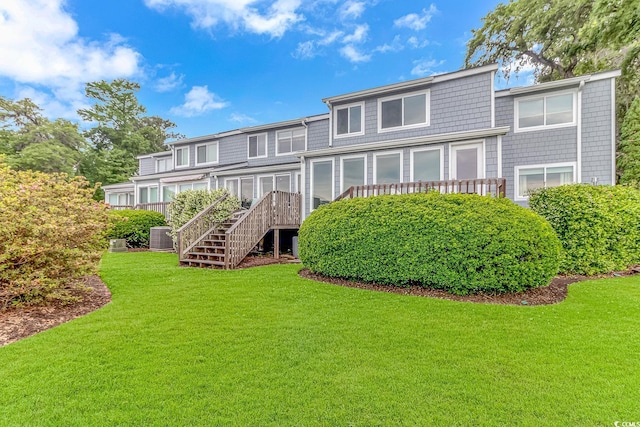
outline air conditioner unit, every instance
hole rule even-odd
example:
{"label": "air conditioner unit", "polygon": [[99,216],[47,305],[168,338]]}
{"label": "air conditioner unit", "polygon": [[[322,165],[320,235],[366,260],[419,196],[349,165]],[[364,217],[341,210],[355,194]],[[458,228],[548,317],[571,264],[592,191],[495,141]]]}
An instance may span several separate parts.
{"label": "air conditioner unit", "polygon": [[149,249],[152,251],[174,251],[173,242],[171,237],[168,233],[170,232],[171,228],[167,226],[159,226],[157,227],[152,227],[150,230],[150,242]]}

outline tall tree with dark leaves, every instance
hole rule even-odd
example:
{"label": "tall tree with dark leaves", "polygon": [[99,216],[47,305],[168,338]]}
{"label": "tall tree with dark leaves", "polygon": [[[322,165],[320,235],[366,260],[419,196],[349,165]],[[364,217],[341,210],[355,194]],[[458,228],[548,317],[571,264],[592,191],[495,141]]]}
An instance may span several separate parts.
{"label": "tall tree with dark leaves", "polygon": [[15,170],[32,170],[50,173],[57,172],[64,172],[70,175],[75,175],[78,171],[80,161],[87,146],[86,141],[79,131],[78,125],[63,119],[49,120],[43,116],[41,108],[28,98],[16,101],[0,97],[0,154],[6,154],[6,163]]}

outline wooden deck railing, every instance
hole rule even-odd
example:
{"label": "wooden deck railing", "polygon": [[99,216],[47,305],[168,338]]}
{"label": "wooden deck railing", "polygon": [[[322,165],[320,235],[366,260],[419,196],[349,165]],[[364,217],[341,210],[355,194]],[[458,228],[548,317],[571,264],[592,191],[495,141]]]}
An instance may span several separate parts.
{"label": "wooden deck railing", "polygon": [[352,186],[335,199],[337,201],[345,198],[366,197],[379,195],[398,194],[407,194],[431,191],[438,191],[442,193],[460,193],[469,194],[492,195],[495,197],[505,197],[506,191],[506,178],[483,178],[485,179],[461,180],[422,181],[414,182]]}
{"label": "wooden deck railing", "polygon": [[301,201],[301,194],[278,191],[273,191],[266,194],[255,204],[234,224],[225,232],[225,268],[230,269],[236,267],[265,235],[271,228],[296,228],[300,227]]}
{"label": "wooden deck railing", "polygon": [[177,246],[179,257],[182,260],[187,252],[197,244],[201,240],[222,224],[226,219],[219,221],[214,221],[209,214],[216,208],[218,204],[226,199],[230,194],[225,193],[210,205],[185,224],[177,231],[178,239]]}
{"label": "wooden deck railing", "polygon": [[134,209],[152,211],[158,212],[163,214],[167,220],[169,218],[168,207],[171,202],[154,202],[152,203],[141,203],[136,205]]}

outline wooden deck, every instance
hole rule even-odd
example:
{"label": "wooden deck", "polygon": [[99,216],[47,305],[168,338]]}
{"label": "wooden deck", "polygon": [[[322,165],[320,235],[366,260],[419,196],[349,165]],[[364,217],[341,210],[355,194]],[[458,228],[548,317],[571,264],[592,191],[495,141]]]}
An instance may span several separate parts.
{"label": "wooden deck", "polygon": [[365,197],[381,195],[391,195],[402,194],[423,193],[429,191],[438,191],[442,193],[457,193],[468,194],[491,195],[495,197],[505,197],[506,191],[506,178],[484,178],[486,179],[462,180],[421,181],[415,182],[353,186],[349,188],[340,195],[334,201],[340,200],[346,198]]}

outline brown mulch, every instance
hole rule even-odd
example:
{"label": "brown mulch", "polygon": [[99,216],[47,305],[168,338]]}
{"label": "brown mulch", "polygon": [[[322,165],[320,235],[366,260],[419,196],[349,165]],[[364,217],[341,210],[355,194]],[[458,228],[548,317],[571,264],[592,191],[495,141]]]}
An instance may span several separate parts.
{"label": "brown mulch", "polygon": [[272,254],[268,254],[262,255],[254,254],[246,257],[236,268],[241,269],[268,265],[275,264],[280,264],[299,263],[298,259],[290,255],[282,254],[279,259],[275,259]]}
{"label": "brown mulch", "polygon": [[308,279],[336,285],[383,292],[451,300],[455,301],[479,303],[485,304],[522,305],[530,306],[555,304],[561,302],[567,297],[568,285],[576,282],[600,278],[626,276],[640,273],[640,268],[635,267],[627,271],[595,276],[556,276],[548,286],[540,287],[517,293],[496,294],[454,295],[442,290],[424,288],[419,286],[399,287],[360,282],[326,276],[312,272],[306,268],[299,271],[300,276]]}
{"label": "brown mulch", "polygon": [[44,306],[13,308],[0,313],[0,346],[6,345],[79,317],[99,309],[111,301],[111,294],[106,286],[98,276],[89,276],[84,280],[84,285],[92,290],[79,293],[82,299],[80,301],[65,305],[58,303],[54,303]]}

